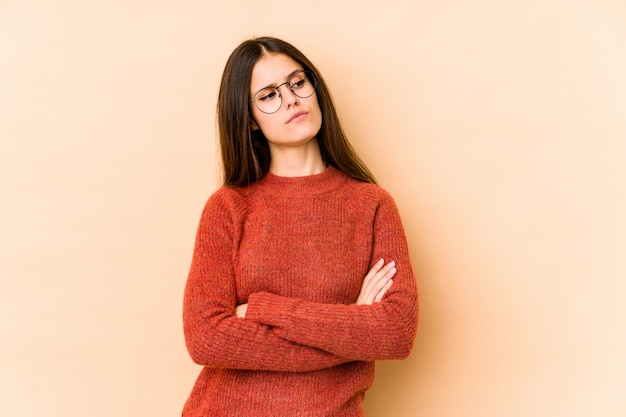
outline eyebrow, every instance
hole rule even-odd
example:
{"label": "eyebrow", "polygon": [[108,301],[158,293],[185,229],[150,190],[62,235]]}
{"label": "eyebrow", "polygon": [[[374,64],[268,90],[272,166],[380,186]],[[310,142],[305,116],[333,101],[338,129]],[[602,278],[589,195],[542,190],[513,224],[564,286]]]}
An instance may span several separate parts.
{"label": "eyebrow", "polygon": [[[300,68],[301,69],[297,69],[288,74],[285,78],[287,81],[291,79],[296,73],[300,72],[304,72],[304,69]],[[254,97],[257,93],[267,88],[275,88],[277,84],[278,83],[273,83],[271,84],[261,88],[255,92],[254,93],[252,96]]]}

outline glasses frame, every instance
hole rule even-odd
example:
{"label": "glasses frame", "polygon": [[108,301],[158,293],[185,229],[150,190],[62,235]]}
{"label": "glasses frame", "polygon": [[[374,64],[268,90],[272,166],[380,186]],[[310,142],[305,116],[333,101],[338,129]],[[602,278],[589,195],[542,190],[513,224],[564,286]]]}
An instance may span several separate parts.
{"label": "glasses frame", "polygon": [[[313,90],[310,94],[305,96],[301,96],[294,91],[290,82],[290,81],[283,82],[275,87],[266,87],[272,89],[276,91],[280,100],[280,103],[276,110],[272,112],[267,112],[261,109],[259,105],[256,102],[256,98],[248,99],[251,104],[253,101],[258,110],[265,114],[273,114],[279,111],[283,104],[283,100],[282,95],[280,91],[280,87],[284,85],[288,85],[289,91],[297,97],[302,99],[310,97],[316,92],[317,86],[315,74],[314,72],[305,70],[300,70],[294,73],[290,78],[291,81],[298,73],[304,73],[306,77],[313,86]],[[255,97],[259,93],[255,93]],[[265,90],[265,88],[259,91]]]}

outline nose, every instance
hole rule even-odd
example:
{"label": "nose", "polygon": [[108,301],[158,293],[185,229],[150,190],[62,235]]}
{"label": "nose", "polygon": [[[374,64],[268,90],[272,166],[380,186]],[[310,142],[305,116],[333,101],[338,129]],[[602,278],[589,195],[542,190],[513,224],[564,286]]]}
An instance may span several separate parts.
{"label": "nose", "polygon": [[[292,91],[288,82],[284,82],[286,83],[281,84],[276,87],[278,89],[282,99],[282,104],[284,108],[288,108],[292,105],[298,104],[299,99]],[[281,90],[282,86],[286,87]]]}

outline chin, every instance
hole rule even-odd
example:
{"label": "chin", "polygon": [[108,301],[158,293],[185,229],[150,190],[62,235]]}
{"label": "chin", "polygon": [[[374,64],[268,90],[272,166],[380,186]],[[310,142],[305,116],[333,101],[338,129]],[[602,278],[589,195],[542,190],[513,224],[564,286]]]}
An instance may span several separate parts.
{"label": "chin", "polygon": [[316,136],[310,137],[312,136],[307,136],[299,138],[287,138],[279,140],[268,140],[268,144],[272,147],[272,145],[278,147],[291,147],[304,146],[313,142],[317,143],[317,139]]}

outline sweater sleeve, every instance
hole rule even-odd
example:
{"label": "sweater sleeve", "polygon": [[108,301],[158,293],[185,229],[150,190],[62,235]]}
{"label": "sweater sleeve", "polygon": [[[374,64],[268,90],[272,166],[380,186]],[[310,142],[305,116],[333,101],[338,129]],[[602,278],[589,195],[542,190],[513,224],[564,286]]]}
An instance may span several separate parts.
{"label": "sweater sleeve", "polygon": [[397,272],[393,279],[393,284],[380,302],[369,305],[358,305],[326,304],[310,302],[304,300],[284,297],[266,292],[255,293],[249,297],[246,319],[261,324],[272,326],[277,334],[290,341],[324,350],[347,359],[369,361],[407,358],[413,347],[417,328],[418,310],[418,300],[417,287],[410,262],[408,248],[400,217],[396,205],[387,193],[380,203],[375,216],[373,231],[374,236],[371,261],[372,265],[382,257],[387,262],[395,260]]}
{"label": "sweater sleeve", "polygon": [[298,372],[317,370],[350,361],[316,347],[302,345],[279,336],[267,325],[236,317],[235,310],[237,301],[233,266],[234,252],[237,236],[234,218],[238,215],[234,204],[230,204],[222,193],[215,193],[209,201],[203,212],[198,230],[191,267],[185,289],[183,305],[183,325],[186,344],[190,355],[196,363],[207,367],[253,370],[290,371]]}

